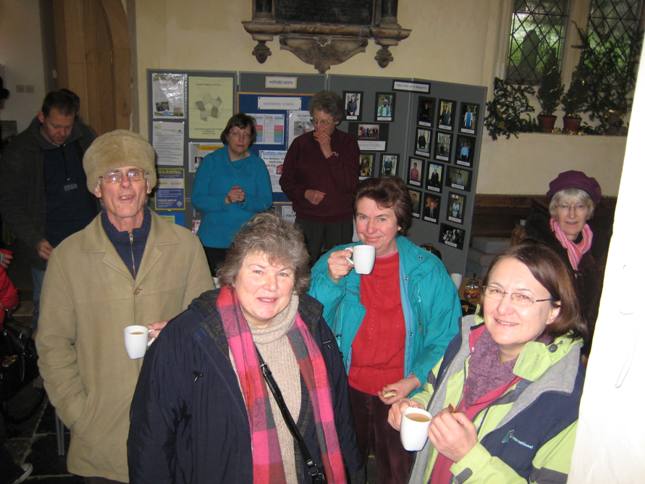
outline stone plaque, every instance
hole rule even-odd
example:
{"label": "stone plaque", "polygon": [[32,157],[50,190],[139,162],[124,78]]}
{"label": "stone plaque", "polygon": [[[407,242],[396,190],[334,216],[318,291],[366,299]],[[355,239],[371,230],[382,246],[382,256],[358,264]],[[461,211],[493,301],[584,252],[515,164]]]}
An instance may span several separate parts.
{"label": "stone plaque", "polygon": [[304,22],[311,23],[315,22],[337,24],[371,25],[374,11],[373,0],[275,0],[275,17],[278,22]]}

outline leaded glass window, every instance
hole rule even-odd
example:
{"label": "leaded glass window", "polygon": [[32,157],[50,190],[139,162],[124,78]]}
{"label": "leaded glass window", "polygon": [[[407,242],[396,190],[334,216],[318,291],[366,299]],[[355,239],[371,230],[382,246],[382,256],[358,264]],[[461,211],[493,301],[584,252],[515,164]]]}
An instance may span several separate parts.
{"label": "leaded glass window", "polygon": [[526,84],[537,84],[541,78],[546,60],[551,50],[554,49],[561,63],[564,42],[568,20],[569,6],[569,0],[515,0],[512,19],[506,77],[508,81]]}
{"label": "leaded glass window", "polygon": [[605,54],[609,49],[613,49],[618,61],[626,62],[629,57],[637,53],[632,52],[632,48],[638,45],[634,40],[636,36],[642,35],[640,28],[641,17],[643,13],[643,0],[591,0],[587,29],[588,37],[590,45],[597,54]]}

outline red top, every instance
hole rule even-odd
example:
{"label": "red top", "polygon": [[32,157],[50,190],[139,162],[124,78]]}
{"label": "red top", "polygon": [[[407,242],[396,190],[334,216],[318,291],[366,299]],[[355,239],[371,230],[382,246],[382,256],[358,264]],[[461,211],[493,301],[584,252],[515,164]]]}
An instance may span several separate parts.
{"label": "red top", "polygon": [[352,344],[352,354],[349,381],[350,386],[364,393],[375,395],[386,385],[396,382],[403,378],[406,329],[401,302],[399,282],[399,253],[377,258],[372,273],[368,275],[361,275],[360,288],[360,299],[367,312]]}

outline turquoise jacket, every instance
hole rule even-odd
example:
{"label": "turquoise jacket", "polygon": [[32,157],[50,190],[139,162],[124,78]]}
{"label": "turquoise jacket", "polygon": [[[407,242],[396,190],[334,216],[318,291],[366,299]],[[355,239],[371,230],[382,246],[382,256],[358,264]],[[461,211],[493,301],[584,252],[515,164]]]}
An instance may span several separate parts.
{"label": "turquoise jacket", "polygon": [[[262,159],[251,153],[245,158],[234,161],[230,160],[226,146],[204,157],[198,169],[194,181],[192,195],[192,205],[202,213],[201,223],[197,234],[204,246],[214,248],[228,248],[241,226],[257,213],[270,209],[272,202],[272,191],[270,179],[266,166]],[[246,197],[245,202],[226,204],[225,198],[233,185],[238,185],[245,191]]]}
{"label": "turquoise jacket", "polygon": [[[423,383],[432,368],[442,357],[446,347],[458,330],[458,322],[461,316],[461,307],[454,285],[441,261],[429,252],[414,244],[405,237],[399,235],[396,240],[400,259],[400,279],[401,299],[406,328],[404,376],[414,375]],[[356,244],[350,244],[334,248],[319,259],[312,270],[312,279],[309,293],[324,305],[324,317],[335,334],[347,372],[351,364],[352,344],[365,316],[365,309],[360,300],[360,276],[353,270],[336,284],[329,276],[327,262],[330,253]]]}

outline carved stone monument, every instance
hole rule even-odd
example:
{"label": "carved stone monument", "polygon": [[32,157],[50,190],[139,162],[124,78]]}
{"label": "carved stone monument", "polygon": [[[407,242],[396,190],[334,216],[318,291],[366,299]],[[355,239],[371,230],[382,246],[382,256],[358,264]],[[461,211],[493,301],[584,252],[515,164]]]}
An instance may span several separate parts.
{"label": "carved stone monument", "polygon": [[304,62],[313,65],[320,73],[324,73],[333,65],[339,64],[360,52],[364,52],[370,37],[381,47],[374,58],[380,67],[385,68],[393,59],[390,47],[398,45],[399,41],[408,37],[411,31],[403,28],[397,23],[397,0],[253,0],[253,20],[242,22],[245,29],[257,43],[252,53],[260,63],[264,63],[271,54],[271,49],[265,44],[278,35],[281,48],[293,53]]}

